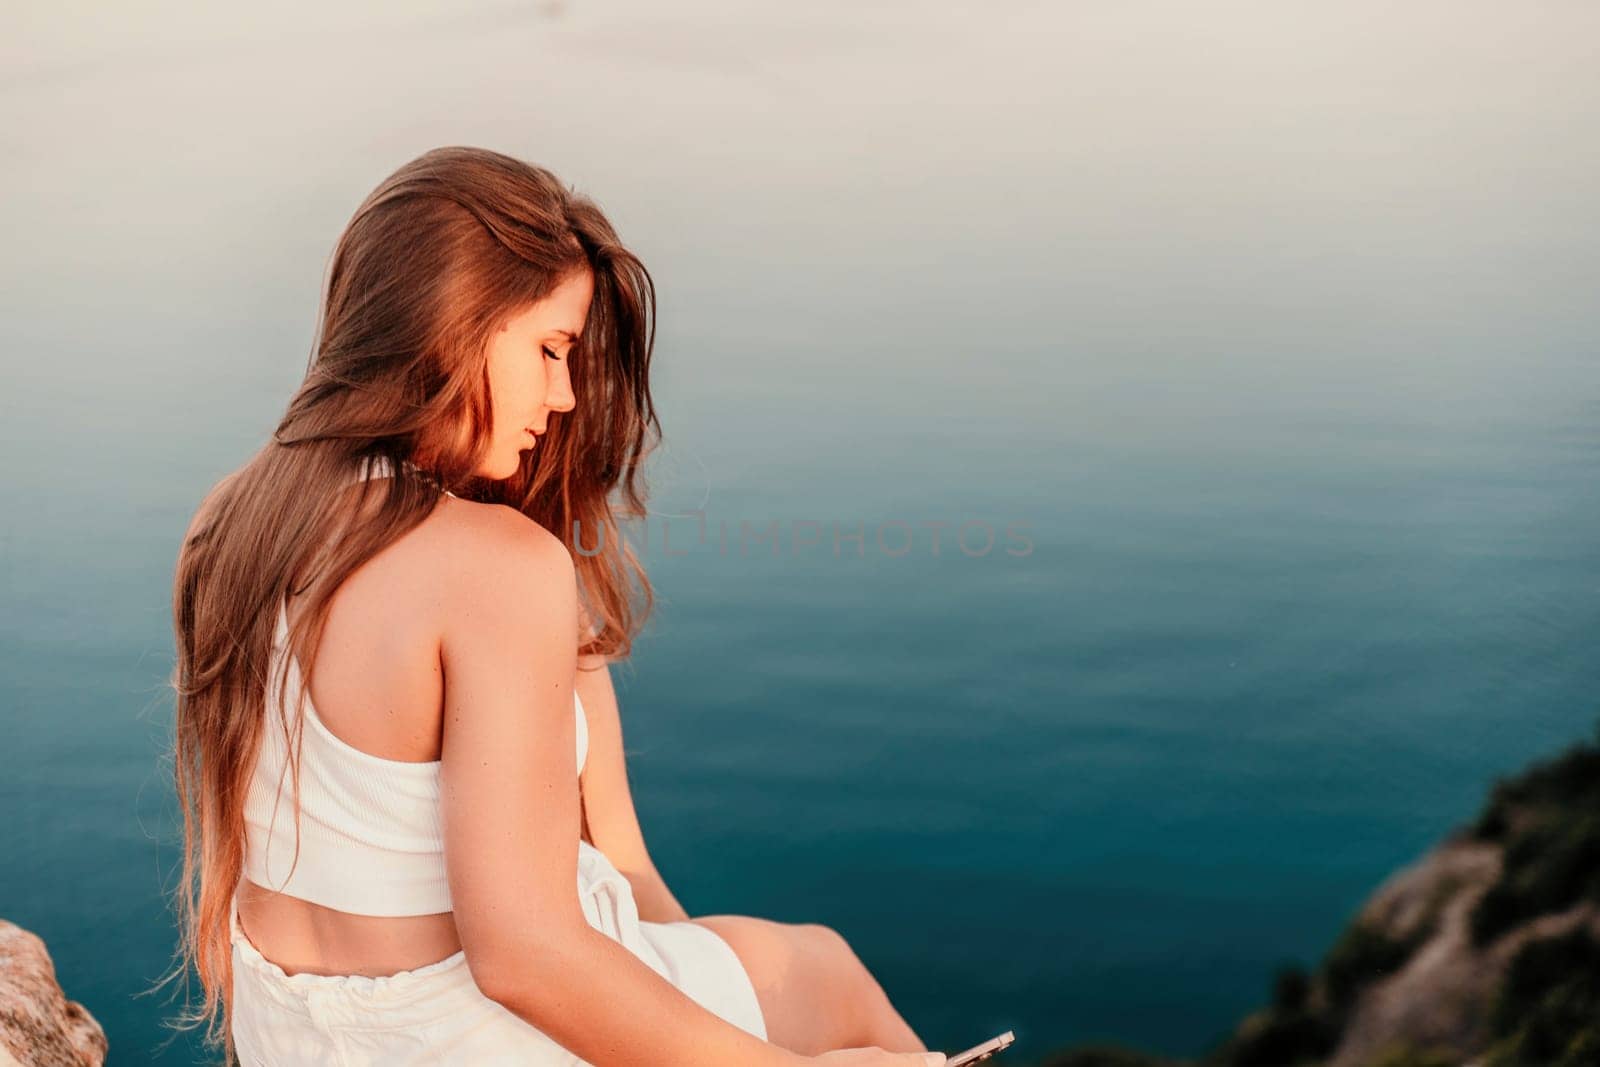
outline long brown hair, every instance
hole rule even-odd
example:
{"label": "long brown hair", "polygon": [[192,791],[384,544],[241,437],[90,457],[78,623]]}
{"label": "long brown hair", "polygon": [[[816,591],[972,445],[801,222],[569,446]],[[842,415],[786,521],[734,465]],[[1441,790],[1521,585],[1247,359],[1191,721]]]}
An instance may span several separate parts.
{"label": "long brown hair", "polygon": [[[291,654],[310,678],[330,596],[356,568],[425,519],[443,493],[513,506],[561,538],[572,549],[587,623],[579,654],[624,659],[653,604],[649,581],[618,529],[618,520],[645,514],[639,465],[661,436],[647,381],[656,325],[654,282],[638,258],[623,247],[599,207],[540,167],[482,148],[444,147],[427,152],[390,175],[360,205],[338,239],[330,264],[309,369],[268,443],[211,494],[179,552],[174,589],[176,727],[172,757],[185,841],[178,892],[179,958],[170,978],[198,972],[204,1002],[178,1016],[180,1027],[207,1023],[206,1038],[232,1063],[230,904],[244,864],[244,799],[267,719],[268,668],[279,606],[287,594],[305,593],[306,609],[288,637]],[[583,269],[593,273],[594,287],[587,322],[569,357],[576,407],[549,415],[546,432],[512,478],[489,482],[473,474],[490,443],[487,342],[505,320]],[[360,461],[385,457],[396,477],[361,484],[355,509],[332,506]],[[299,806],[298,729],[292,743],[296,818]],[[288,731],[290,720],[280,707],[274,724]],[[280,686],[290,658],[278,662]]]}

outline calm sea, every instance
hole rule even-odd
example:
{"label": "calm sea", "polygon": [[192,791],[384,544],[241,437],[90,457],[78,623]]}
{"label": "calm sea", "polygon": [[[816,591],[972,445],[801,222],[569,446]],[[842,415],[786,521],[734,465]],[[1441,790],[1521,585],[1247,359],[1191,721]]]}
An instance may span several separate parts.
{"label": "calm sea", "polygon": [[541,163],[601,201],[660,286],[656,389],[667,442],[652,467],[654,516],[634,531],[660,600],[632,662],[616,669],[637,806],[655,859],[688,910],[830,923],[845,934],[930,1045],[955,1050],[1010,1027],[1018,1064],[1072,1041],[1115,1040],[1170,1054],[1197,1054],[1267,996],[1277,966],[1314,963],[1372,888],[1474,812],[1495,778],[1593,733],[1600,711],[1600,352],[1597,118],[1590,8],[1488,4],[1191,5],[672,5],[394,5],[102,11],[91,28],[41,6],[4,45],[0,360],[0,914],[45,937],[64,987],[107,1027],[116,1064],[199,1062],[187,1038],[160,1049],[167,993],[137,998],[171,962],[176,845],[169,767],[172,569],[179,536],[204,490],[264,442],[304,370],[325,258],[351,209],[392,168],[435,144],[478,143]]}

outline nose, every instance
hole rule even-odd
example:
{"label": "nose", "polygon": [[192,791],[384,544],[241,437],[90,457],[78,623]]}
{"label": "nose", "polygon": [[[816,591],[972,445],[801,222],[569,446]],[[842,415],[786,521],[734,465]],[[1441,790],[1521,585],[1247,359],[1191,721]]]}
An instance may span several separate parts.
{"label": "nose", "polygon": [[562,412],[571,411],[575,406],[575,397],[571,385],[570,372],[567,368],[567,364],[564,360],[552,365],[552,377],[548,384],[545,405],[552,410]]}

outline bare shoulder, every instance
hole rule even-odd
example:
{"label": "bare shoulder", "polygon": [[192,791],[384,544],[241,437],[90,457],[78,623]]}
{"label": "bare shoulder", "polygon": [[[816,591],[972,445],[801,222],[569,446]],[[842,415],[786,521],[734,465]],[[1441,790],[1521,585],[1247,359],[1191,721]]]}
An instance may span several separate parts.
{"label": "bare shoulder", "polygon": [[450,497],[443,500],[429,521],[432,528],[427,547],[434,565],[440,569],[446,592],[442,597],[450,615],[481,611],[493,605],[502,609],[543,610],[575,599],[576,568],[569,549],[552,533],[514,508],[495,504],[484,504]]}

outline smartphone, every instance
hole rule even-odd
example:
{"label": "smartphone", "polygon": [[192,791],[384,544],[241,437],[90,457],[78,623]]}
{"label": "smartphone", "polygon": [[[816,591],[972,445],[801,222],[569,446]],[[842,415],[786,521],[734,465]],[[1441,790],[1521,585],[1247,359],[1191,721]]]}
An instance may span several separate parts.
{"label": "smartphone", "polygon": [[946,1059],[946,1067],[962,1067],[988,1058],[1012,1044],[1014,1040],[1014,1033],[1008,1030],[1000,1035]]}

